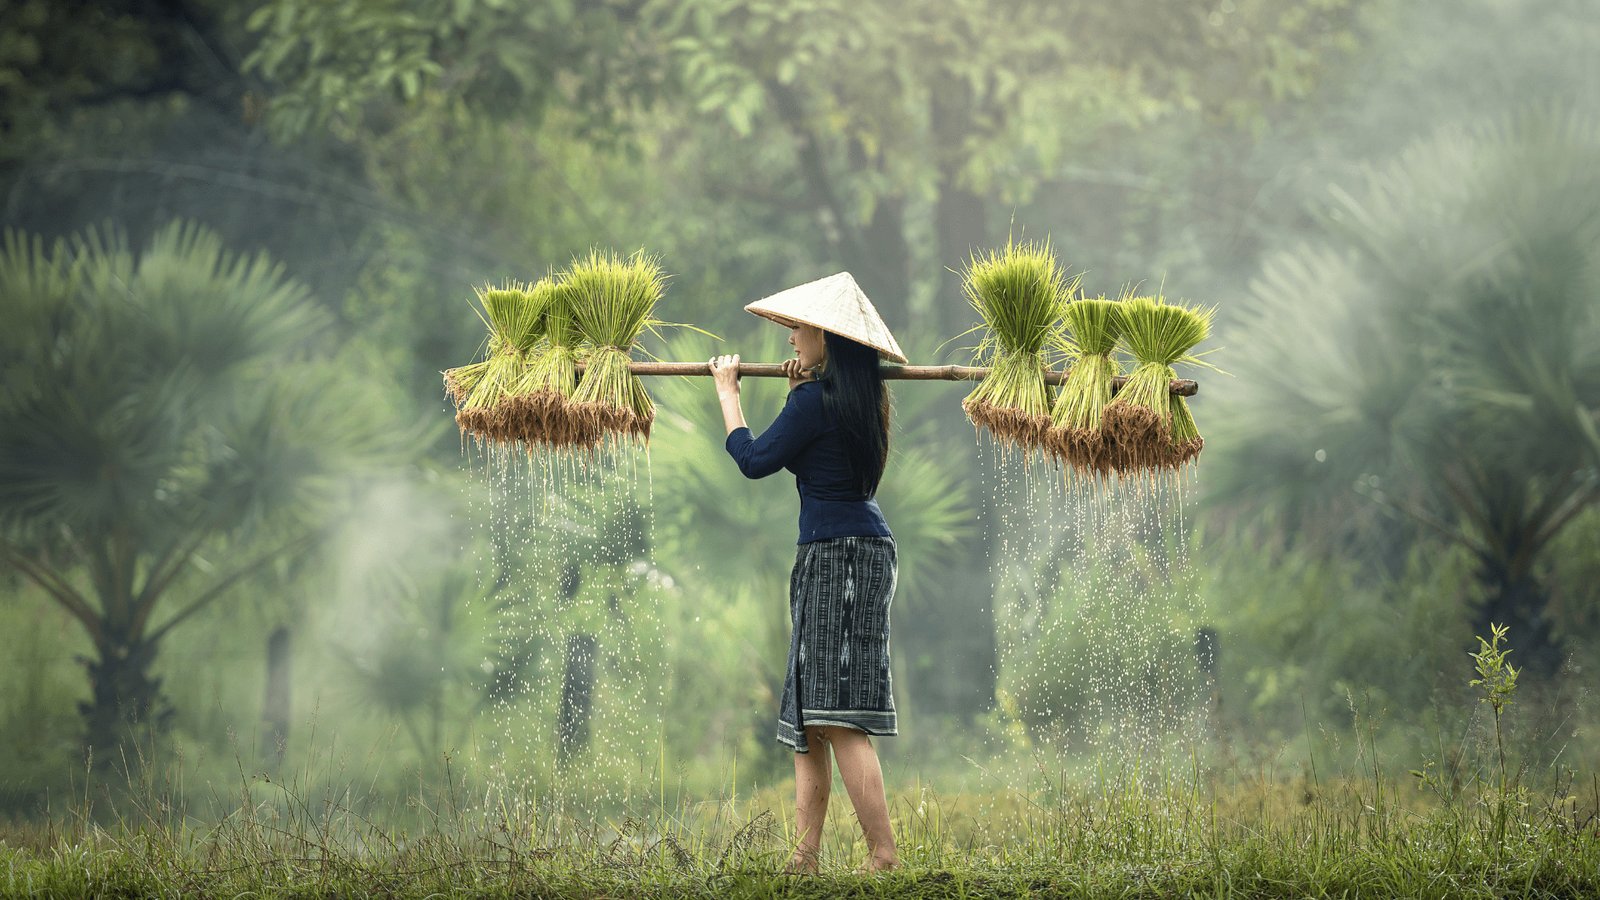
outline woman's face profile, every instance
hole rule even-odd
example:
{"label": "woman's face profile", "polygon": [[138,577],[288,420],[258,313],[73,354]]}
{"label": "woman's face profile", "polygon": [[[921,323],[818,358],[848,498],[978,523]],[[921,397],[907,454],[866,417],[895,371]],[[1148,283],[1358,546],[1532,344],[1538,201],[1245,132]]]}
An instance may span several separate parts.
{"label": "woman's face profile", "polygon": [[795,347],[802,369],[814,369],[826,359],[826,346],[822,330],[812,325],[798,323],[791,326],[788,342]]}

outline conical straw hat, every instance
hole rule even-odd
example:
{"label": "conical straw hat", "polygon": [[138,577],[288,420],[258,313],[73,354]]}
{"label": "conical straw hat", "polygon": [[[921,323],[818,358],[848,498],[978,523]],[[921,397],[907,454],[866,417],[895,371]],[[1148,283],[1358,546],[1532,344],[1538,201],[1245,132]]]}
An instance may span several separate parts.
{"label": "conical straw hat", "polygon": [[868,298],[848,271],[836,274],[786,290],[745,306],[745,310],[787,326],[796,322],[812,325],[878,350],[882,358],[904,364],[908,362],[897,342]]}

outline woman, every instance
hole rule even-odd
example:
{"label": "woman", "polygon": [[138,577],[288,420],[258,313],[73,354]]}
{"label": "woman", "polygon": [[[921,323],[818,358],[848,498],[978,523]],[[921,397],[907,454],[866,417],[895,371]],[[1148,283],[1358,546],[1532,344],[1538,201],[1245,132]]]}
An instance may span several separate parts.
{"label": "woman", "polygon": [[893,537],[874,497],[888,457],[890,399],[879,369],[879,355],[905,362],[887,328],[846,272],[745,307],[787,326],[797,357],[782,364],[791,389],[785,406],[770,428],[757,439],[746,426],[740,404],[737,355],[719,356],[710,361],[727,431],[726,448],[748,478],[762,478],[785,467],[795,474],[801,503],[798,555],[790,578],[791,640],[776,738],[795,750],[797,830],[800,838],[788,871],[814,873],[818,869],[820,840],[832,782],[832,759],[836,762],[870,850],[861,872],[879,872],[899,866],[878,757],[869,735],[897,734],[889,661],[889,609],[896,582],[897,562]]}

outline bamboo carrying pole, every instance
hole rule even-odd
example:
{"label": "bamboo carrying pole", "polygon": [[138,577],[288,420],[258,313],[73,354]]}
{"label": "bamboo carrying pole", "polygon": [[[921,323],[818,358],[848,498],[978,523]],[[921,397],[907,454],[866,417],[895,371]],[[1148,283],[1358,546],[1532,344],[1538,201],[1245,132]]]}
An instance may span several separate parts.
{"label": "bamboo carrying pole", "polygon": [[[909,366],[888,365],[880,367],[885,380],[920,380],[979,381],[989,372],[989,368],[955,365],[933,366]],[[709,362],[636,362],[629,363],[629,371],[635,375],[686,376],[707,376],[711,375]],[[781,364],[765,363],[741,363],[738,368],[740,377],[785,377]],[[1169,390],[1175,396],[1192,397],[1198,393],[1198,382],[1185,379],[1172,379]],[[1045,373],[1046,384],[1058,385],[1065,380],[1067,372],[1050,370]],[[1120,389],[1127,379],[1124,375],[1113,378],[1113,391]],[[578,366],[580,371],[584,368],[581,362]]]}

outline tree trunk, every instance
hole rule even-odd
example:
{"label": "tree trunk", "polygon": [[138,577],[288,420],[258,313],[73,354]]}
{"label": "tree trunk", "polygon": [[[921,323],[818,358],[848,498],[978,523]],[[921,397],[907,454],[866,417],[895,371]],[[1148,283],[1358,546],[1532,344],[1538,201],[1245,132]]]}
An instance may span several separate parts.
{"label": "tree trunk", "polygon": [[904,217],[905,196],[887,194],[877,197],[870,220],[863,224],[839,184],[844,174],[860,175],[882,167],[882,158],[869,158],[861,142],[852,139],[846,147],[842,166],[829,158],[829,149],[812,125],[805,97],[790,87],[769,79],[764,83],[776,113],[796,139],[798,172],[807,189],[808,199],[819,216],[832,225],[830,242],[842,265],[855,276],[892,332],[908,327],[910,245],[906,237]]}
{"label": "tree trunk", "polygon": [[262,716],[261,757],[277,763],[282,762],[289,730],[291,714],[291,633],[287,626],[278,626],[270,635],[267,644],[267,681]]}
{"label": "tree trunk", "polygon": [[880,197],[872,220],[863,232],[864,243],[861,247],[845,249],[846,266],[854,274],[891,331],[903,334],[915,330],[909,307],[910,288],[910,248],[905,235],[902,197]]}
{"label": "tree trunk", "polygon": [[1565,652],[1554,636],[1551,622],[1546,615],[1550,594],[1530,571],[1495,560],[1485,560],[1479,567],[1479,578],[1489,589],[1489,595],[1474,621],[1475,633],[1487,637],[1492,623],[1509,627],[1507,642],[1516,651],[1511,661],[1536,681],[1548,682],[1560,671],[1565,659]]}
{"label": "tree trunk", "polygon": [[[846,266],[852,271],[891,331],[904,334],[912,330],[915,324],[909,314],[911,250],[906,234],[905,198],[897,193],[877,196],[871,216],[862,229],[860,244],[842,246]],[[859,177],[882,167],[882,160],[869,160],[859,142],[852,140],[850,158],[854,176]]]}
{"label": "tree trunk", "polygon": [[[986,204],[982,198],[960,185],[960,174],[966,162],[965,142],[978,129],[974,120],[977,104],[970,82],[947,75],[935,84],[928,101],[930,130],[935,152],[937,195],[933,211],[933,230],[938,252],[937,283],[932,305],[917,325],[923,334],[954,335],[965,331],[976,319],[963,295],[961,270],[973,251],[989,242]],[[955,578],[987,596],[985,603],[951,602],[946,610],[952,634],[964,635],[962,655],[977,653],[967,668],[981,690],[975,690],[959,713],[969,721],[992,706],[998,681],[1000,636],[993,606],[994,586],[988,572],[969,568]],[[1001,527],[993,502],[982,502],[976,511],[977,543],[990,545],[972,547],[970,559],[981,560],[992,552]],[[952,403],[938,405],[933,413],[938,429],[955,435],[972,427],[958,403],[965,390]],[[943,350],[961,363],[972,362],[965,349],[978,342],[975,334],[965,339],[952,341]],[[975,481],[983,478],[981,458],[973,458],[971,476]],[[951,361],[948,356],[928,363]]]}
{"label": "tree trunk", "polygon": [[510,652],[503,650],[496,654],[492,677],[485,686],[479,704],[479,711],[501,705],[508,705],[527,689],[527,673],[537,659],[538,646],[535,642],[526,640]]}
{"label": "tree trunk", "polygon": [[1220,638],[1218,630],[1211,626],[1203,626],[1195,631],[1194,650],[1197,667],[1202,676],[1205,691],[1206,719],[1211,737],[1216,738],[1220,733],[1222,698],[1220,687]]}
{"label": "tree trunk", "polygon": [[589,634],[576,634],[568,636],[557,726],[557,765],[564,769],[578,753],[587,748],[590,736],[590,719],[592,710],[595,664],[598,648],[597,638]]}
{"label": "tree trunk", "polygon": [[955,172],[941,172],[935,224],[940,261],[939,280],[932,310],[922,328],[923,332],[943,335],[960,333],[968,326],[963,317],[969,310],[963,292],[961,271],[973,251],[985,245],[990,239],[987,229],[985,205],[982,198],[958,186],[955,181]]}
{"label": "tree trunk", "polygon": [[961,318],[966,307],[959,272],[973,250],[989,241],[984,199],[961,185],[961,172],[968,160],[962,150],[968,137],[980,128],[976,120],[977,102],[970,83],[963,78],[947,77],[938,83],[929,100],[930,130],[935,144],[937,176],[937,196],[934,225],[940,264],[938,288],[929,320],[919,324],[928,332],[938,334],[957,334],[966,327]]}
{"label": "tree trunk", "polygon": [[162,732],[169,726],[174,712],[160,692],[161,680],[148,674],[157,650],[155,645],[141,640],[131,641],[121,635],[107,634],[99,649],[98,659],[80,658],[87,670],[91,686],[91,701],[78,704],[85,723],[85,742],[93,760],[100,761],[116,757],[120,746],[134,736],[136,727]]}

